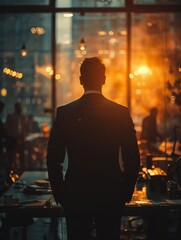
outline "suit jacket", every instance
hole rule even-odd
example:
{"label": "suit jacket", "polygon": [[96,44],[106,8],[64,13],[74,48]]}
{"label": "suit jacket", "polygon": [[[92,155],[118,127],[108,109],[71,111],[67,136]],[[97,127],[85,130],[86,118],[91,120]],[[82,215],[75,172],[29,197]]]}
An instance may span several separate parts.
{"label": "suit jacket", "polygon": [[[136,136],[132,120],[127,108],[111,101],[107,99],[101,94],[92,93],[83,95],[81,98],[64,106],[58,107],[56,117],[51,130],[47,151],[47,165],[50,183],[52,188],[53,194],[57,202],[70,206],[71,205],[96,204],[105,202],[109,203],[124,202],[129,202],[131,198],[139,169],[140,160]],[[62,171],[62,164],[67,150],[68,157],[68,169],[64,179]],[[124,171],[121,170],[119,162],[120,152],[120,148],[122,153],[122,158],[124,162]]]}

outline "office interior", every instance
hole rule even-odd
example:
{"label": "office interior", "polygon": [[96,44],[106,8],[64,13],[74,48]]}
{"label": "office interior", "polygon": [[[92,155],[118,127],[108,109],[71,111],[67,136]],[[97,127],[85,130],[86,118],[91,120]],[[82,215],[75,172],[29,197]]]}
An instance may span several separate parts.
{"label": "office interior", "polygon": [[[8,114],[14,112],[14,104],[19,101],[22,106],[22,111],[25,116],[27,124],[26,135],[23,141],[23,155],[24,169],[21,168],[21,155],[17,153],[14,160],[9,169],[8,162],[8,152],[5,145],[1,154],[0,173],[0,198],[4,197],[9,188],[19,179],[24,171],[46,171],[46,149],[52,123],[58,106],[64,105],[80,97],[83,93],[83,89],[79,82],[80,66],[84,58],[96,56],[101,58],[106,67],[106,83],[103,89],[104,96],[118,103],[128,107],[133,120],[137,136],[141,159],[140,172],[138,178],[138,187],[133,194],[133,198],[139,196],[145,200],[145,185],[149,185],[151,192],[165,194],[170,201],[177,201],[178,207],[169,213],[169,223],[168,240],[178,240],[181,236],[181,220],[180,216],[181,196],[181,0],[89,0],[0,0],[0,101],[4,103],[4,108],[1,114],[1,120],[5,125]],[[141,216],[125,216],[120,231],[120,239],[149,239],[146,233],[147,221]],[[157,128],[160,135],[153,144],[141,137],[143,119],[149,114],[150,109],[156,107],[158,111],[157,118]],[[51,239],[66,239],[66,226],[64,219],[54,223],[60,234]],[[37,232],[43,225],[52,226],[52,221],[46,218],[35,221],[34,225],[30,224],[29,230],[33,225]],[[16,227],[11,231],[10,239],[20,239],[22,235],[22,229]],[[0,212],[0,234],[3,228],[4,214]],[[32,231],[28,230],[27,239],[35,238]],[[44,232],[44,239],[50,239],[48,233]],[[66,157],[64,165],[65,172],[68,162]],[[93,231],[92,238],[96,239]],[[36,239],[43,239],[42,236]]]}

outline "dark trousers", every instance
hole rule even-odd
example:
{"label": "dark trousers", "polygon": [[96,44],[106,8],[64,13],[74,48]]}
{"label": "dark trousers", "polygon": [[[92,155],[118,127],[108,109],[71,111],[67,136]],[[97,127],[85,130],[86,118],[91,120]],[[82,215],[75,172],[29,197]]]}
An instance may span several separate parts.
{"label": "dark trousers", "polygon": [[89,211],[82,212],[80,207],[80,212],[77,211],[73,212],[69,212],[66,217],[66,221],[67,229],[68,240],[91,240],[91,233],[93,229],[93,225],[95,227],[96,231],[96,239],[99,240],[118,240],[120,239],[120,235],[121,219],[123,211],[124,205],[118,205],[120,206],[110,208],[108,205],[107,207],[100,209],[93,209]]}

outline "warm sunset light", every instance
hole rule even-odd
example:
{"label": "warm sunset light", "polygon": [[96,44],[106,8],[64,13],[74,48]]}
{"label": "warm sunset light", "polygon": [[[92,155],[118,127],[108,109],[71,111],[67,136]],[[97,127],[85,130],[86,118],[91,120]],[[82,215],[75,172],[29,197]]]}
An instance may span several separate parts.
{"label": "warm sunset light", "polygon": [[129,74],[130,79],[133,79],[134,77],[134,75],[133,74]]}
{"label": "warm sunset light", "polygon": [[140,67],[139,67],[137,71],[135,71],[135,75],[152,75],[152,71],[151,70],[148,66],[144,65]]}

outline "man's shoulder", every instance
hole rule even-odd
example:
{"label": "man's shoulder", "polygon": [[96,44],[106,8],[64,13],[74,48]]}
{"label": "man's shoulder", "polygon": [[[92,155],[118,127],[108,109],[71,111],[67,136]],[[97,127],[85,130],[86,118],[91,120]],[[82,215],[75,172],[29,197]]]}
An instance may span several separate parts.
{"label": "man's shoulder", "polygon": [[125,112],[129,111],[128,107],[125,106],[116,102],[109,99],[107,99],[107,101],[110,105],[111,107],[115,107],[113,108],[120,110],[118,111],[122,110],[120,111],[125,111]]}
{"label": "man's shoulder", "polygon": [[73,108],[77,106],[78,106],[79,99],[77,99],[73,101],[64,105],[59,106],[57,109],[57,111],[64,111],[65,109],[65,111]]}
{"label": "man's shoulder", "polygon": [[143,119],[144,122],[150,121],[150,116],[149,115],[145,117]]}
{"label": "man's shoulder", "polygon": [[[106,107],[106,105],[111,107],[112,108],[116,109],[120,111],[126,112],[129,111],[128,107],[125,106],[114,101],[104,97],[104,101],[105,100],[103,105],[105,105]],[[80,102],[81,98],[80,98],[78,99],[77,99],[67,104],[59,106],[57,109],[57,111],[63,111],[70,110],[74,108],[76,108],[80,106]]]}

